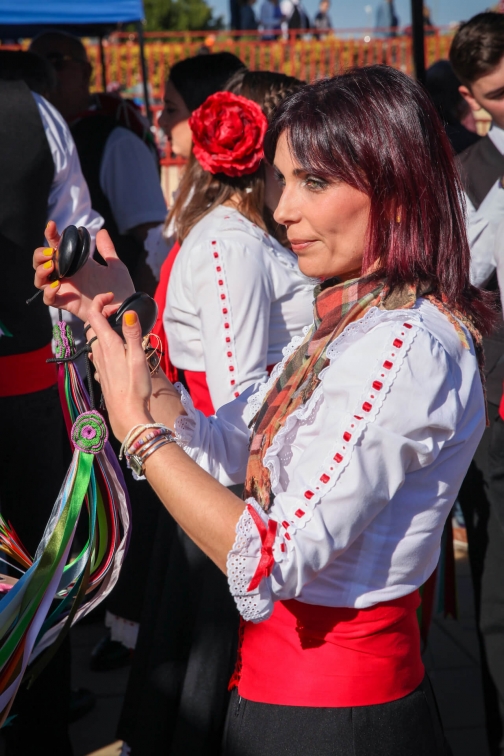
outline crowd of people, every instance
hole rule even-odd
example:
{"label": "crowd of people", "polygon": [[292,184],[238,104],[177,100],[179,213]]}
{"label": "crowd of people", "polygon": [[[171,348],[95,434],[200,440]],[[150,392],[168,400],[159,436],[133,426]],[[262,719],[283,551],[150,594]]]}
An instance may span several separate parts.
{"label": "crowd of people", "polygon": [[[504,403],[504,327],[500,294],[504,285],[504,15],[487,11],[460,25],[447,60],[430,68],[425,87],[387,65],[357,68],[311,85],[284,74],[249,70],[231,53],[197,55],[170,68],[160,123],[174,154],[187,160],[179,188],[167,205],[161,192],[156,147],[141,115],[121,97],[90,93],[91,67],[81,40],[64,32],[44,32],[24,52],[0,51],[1,235],[5,270],[0,287],[0,511],[34,554],[68,466],[69,453],[51,356],[51,324],[60,308],[81,342],[88,341],[94,377],[124,470],[132,508],[132,539],[118,584],[106,603],[104,636],[90,660],[96,670],[132,663],[117,734],[124,756],[168,753],[172,756],[297,756],[446,756],[451,753],[423,664],[417,615],[422,587],[436,570],[446,521],[458,499],[466,523],[475,602],[490,756],[504,755]],[[90,692],[71,690],[68,638],[33,685],[22,687],[5,734],[7,756],[33,753],[72,756],[67,721],[93,704]],[[159,346],[160,366],[148,364],[137,313],[125,311],[122,340],[105,319],[136,289],[154,296],[159,314],[151,338]],[[95,254],[71,279],[54,276],[60,233],[71,224],[89,229]],[[473,114],[483,107],[493,119],[489,134],[479,138]],[[328,0],[322,0],[319,31],[330,29]],[[26,306],[33,287],[44,293]],[[304,13],[294,0],[290,12]]]}

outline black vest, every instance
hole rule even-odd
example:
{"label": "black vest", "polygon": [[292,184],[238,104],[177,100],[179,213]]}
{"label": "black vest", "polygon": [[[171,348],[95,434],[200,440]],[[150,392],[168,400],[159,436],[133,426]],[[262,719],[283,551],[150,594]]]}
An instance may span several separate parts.
{"label": "black vest", "polygon": [[48,218],[48,199],[54,176],[55,166],[36,103],[27,85],[21,81],[0,81],[0,254],[2,262],[2,271],[0,277],[0,319],[14,337],[0,337],[0,357],[33,351],[44,347],[51,341],[52,325],[48,308],[40,297],[27,306],[26,301],[34,292],[32,258],[35,247],[44,245],[44,231]]}
{"label": "black vest", "polygon": [[[504,157],[496,147],[487,135],[459,155],[457,160],[465,192],[477,210],[498,178],[504,175]],[[504,377],[504,323],[501,316],[499,323],[490,337],[484,338],[485,367],[488,402],[498,405],[502,396]],[[485,288],[499,293],[496,274],[494,274]]]}
{"label": "black vest", "polygon": [[127,266],[131,276],[134,277],[138,266],[144,253],[143,245],[131,236],[120,234],[109,202],[100,185],[100,171],[103,154],[106,143],[113,130],[119,125],[113,117],[97,114],[81,118],[71,129],[76,145],[83,173],[89,188],[92,208],[101,214],[105,222],[104,227],[110,235],[119,257]]}

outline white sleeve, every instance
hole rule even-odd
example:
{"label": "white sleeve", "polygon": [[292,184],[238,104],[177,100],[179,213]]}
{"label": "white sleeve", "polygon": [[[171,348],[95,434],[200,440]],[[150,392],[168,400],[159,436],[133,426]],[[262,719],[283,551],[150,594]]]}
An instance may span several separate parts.
{"label": "white sleeve", "polygon": [[257,386],[251,386],[236,399],[228,404],[221,407],[214,416],[208,417],[194,408],[191,398],[181,384],[175,384],[181,395],[181,400],[187,414],[176,419],[175,427],[178,443],[195,462],[225,486],[244,483],[248,456],[248,448],[250,433],[247,423],[249,414],[247,405],[248,399],[256,390]]}
{"label": "white sleeve", "polygon": [[[423,328],[416,324],[397,334],[397,325],[389,322],[368,332],[361,340],[351,359],[346,354],[334,360],[323,375],[319,393],[320,432],[306,447],[284,491],[276,491],[271,517],[267,515],[254,500],[250,500],[237,526],[237,538],[228,558],[228,580],[240,612],[245,619],[257,622],[269,618],[275,600],[294,598],[334,560],[346,550],[387,505],[402,486],[407,474],[432,464],[443,446],[454,434],[461,411],[460,403],[445,349]],[[390,355],[390,368],[385,367],[384,354]],[[400,342],[399,349],[389,347]],[[404,350],[398,359],[398,349]]]}
{"label": "white sleeve", "polygon": [[488,280],[495,270],[496,266],[494,258],[494,246],[497,227],[504,216],[504,190],[501,186],[499,181],[497,181],[477,210],[476,210],[466,195],[467,215],[467,230],[469,243],[471,251],[471,259],[470,272],[471,282],[476,286],[483,286]]}
{"label": "white sleeve", "polygon": [[251,384],[266,381],[272,282],[264,258],[264,252],[259,241],[244,233],[236,232],[233,240],[209,238],[191,249],[192,296],[201,325],[201,338],[207,382],[213,405],[218,407],[229,402]]}
{"label": "white sleeve", "polygon": [[76,146],[66,123],[58,111],[40,95],[32,93],[37,105],[40,114],[55,166],[55,173],[48,200],[48,209],[47,220],[54,220],[60,232],[69,225],[84,226],[89,230],[93,243],[97,232],[103,225],[103,218],[92,209],[88,187],[82,172]]}
{"label": "white sleeve", "polygon": [[110,204],[112,212],[120,233],[124,234],[136,226],[146,223],[164,222],[167,210],[154,157],[144,142],[129,130],[118,126],[111,133],[106,143],[100,168],[100,185]]}

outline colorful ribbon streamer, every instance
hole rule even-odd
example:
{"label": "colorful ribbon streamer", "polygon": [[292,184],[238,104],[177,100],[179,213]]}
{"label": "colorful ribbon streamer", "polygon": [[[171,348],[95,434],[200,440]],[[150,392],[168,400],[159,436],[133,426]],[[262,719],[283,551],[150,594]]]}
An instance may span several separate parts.
{"label": "colorful ribbon streamer", "polygon": [[[3,597],[0,601],[0,726],[5,722],[17,691],[29,665],[28,675],[35,677],[53,656],[72,624],[90,611],[107,596],[117,581],[129,540],[130,506],[122,473],[108,441],[107,425],[101,415],[91,407],[88,395],[73,362],[58,362],[58,385],[65,421],[74,450],[72,460],[43,536],[33,560],[28,555],[12,527],[0,518],[0,549],[18,563],[23,575],[11,588],[7,582],[2,584]],[[76,352],[70,328],[61,320],[54,329],[57,359],[69,358]],[[88,540],[78,555],[70,556],[77,525],[84,503],[88,513]]]}

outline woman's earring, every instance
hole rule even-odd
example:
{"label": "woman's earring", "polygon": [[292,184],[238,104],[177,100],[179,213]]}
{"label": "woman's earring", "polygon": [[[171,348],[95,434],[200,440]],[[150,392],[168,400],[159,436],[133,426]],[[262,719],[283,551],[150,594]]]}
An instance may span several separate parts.
{"label": "woman's earring", "polygon": [[395,220],[397,224],[400,224],[401,222],[401,213],[399,212],[397,212]]}

